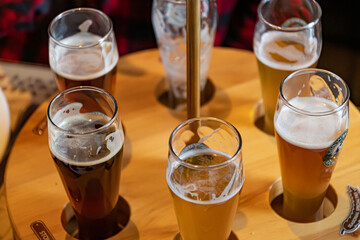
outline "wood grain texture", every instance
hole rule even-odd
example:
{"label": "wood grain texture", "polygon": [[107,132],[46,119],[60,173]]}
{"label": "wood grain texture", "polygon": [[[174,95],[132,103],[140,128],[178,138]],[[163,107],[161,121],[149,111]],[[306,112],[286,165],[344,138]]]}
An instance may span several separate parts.
{"label": "wood grain texture", "polygon": [[[348,134],[331,182],[338,195],[338,204],[334,212],[324,220],[315,223],[299,224],[284,220],[271,209],[269,201],[269,189],[273,182],[280,177],[280,173],[274,137],[265,134],[254,126],[255,107],[261,96],[255,56],[252,52],[223,48],[214,48],[208,76],[217,88],[213,99],[201,108],[201,115],[222,118],[233,124],[240,132],[243,142],[243,154],[245,173],[245,183],[241,194],[235,221],[233,225],[233,231],[238,239],[353,239],[359,237],[347,235],[343,237],[339,236],[340,225],[348,214],[350,204],[346,191],[347,183],[356,186],[360,184],[360,114],[354,106],[350,103],[350,125]],[[127,200],[131,208],[131,219],[126,229],[114,238],[119,239],[150,240],[174,239],[178,231],[172,200],[166,183],[165,172],[167,164],[168,139],[172,130],[186,118],[186,113],[171,110],[160,104],[155,95],[156,90],[164,75],[163,69],[158,51],[154,49],[131,54],[120,58],[118,72],[117,88],[115,96],[118,102],[120,115],[126,130],[125,157],[120,187],[120,195]],[[32,133],[32,129],[45,114],[48,102],[43,103],[27,122],[14,145],[6,171],[6,194],[11,219],[18,237],[22,239],[37,239],[29,227],[34,220],[42,220],[57,239],[72,239],[64,233],[60,220],[60,214],[67,201],[67,197],[50,155],[47,143],[47,134],[36,136]]]}

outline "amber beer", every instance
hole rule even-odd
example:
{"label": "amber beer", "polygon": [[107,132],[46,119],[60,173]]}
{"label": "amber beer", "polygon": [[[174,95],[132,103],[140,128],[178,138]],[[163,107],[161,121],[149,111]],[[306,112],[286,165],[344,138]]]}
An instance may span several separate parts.
{"label": "amber beer", "polygon": [[261,84],[261,88],[265,114],[264,121],[264,130],[269,133],[273,133],[273,122],[275,110],[280,84],[283,79],[291,73],[297,70],[316,66],[318,61],[319,55],[317,48],[317,39],[309,37],[307,32],[286,32],[270,31],[262,34],[260,41],[254,43],[254,50],[256,55]]}
{"label": "amber beer", "polygon": [[[187,240],[226,240],[230,236],[233,221],[235,216],[238,202],[239,194],[242,184],[235,184],[238,166],[237,163],[230,163],[223,166],[208,170],[196,170],[186,166],[180,165],[175,166],[172,172],[168,174],[168,183],[173,199],[176,214],[182,239]],[[204,166],[220,164],[225,162],[232,157],[216,150],[208,149],[199,151],[192,150],[181,156],[185,162]],[[237,189],[231,190],[233,185],[237,185]]]}
{"label": "amber beer", "polygon": [[57,86],[60,91],[79,86],[92,86],[104,89],[110,93],[114,93],[115,89],[116,71],[118,59],[118,53],[116,41],[113,29],[112,22],[108,16],[99,10],[91,8],[78,8],[70,9],[61,13],[52,20],[49,27],[49,61],[51,68],[55,73]]}
{"label": "amber beer", "polygon": [[[299,113],[299,111],[289,107],[285,104],[281,108],[275,117],[275,133],[278,150],[284,194],[284,203],[283,214],[287,219],[299,222],[311,222],[319,220],[323,218],[321,206],[328,187],[330,179],[335,167],[337,158],[347,131],[347,118],[342,116],[344,112],[340,111],[330,114],[312,117]],[[336,103],[319,97],[311,96],[306,97],[296,97],[290,100],[289,104],[296,108],[310,112],[327,112],[332,111],[339,107]]]}
{"label": "amber beer", "polygon": [[[65,50],[61,47],[56,46],[54,51],[62,51],[62,54],[58,53],[59,59],[55,62],[50,62],[53,70],[55,72],[57,85],[60,91],[63,91],[70,88],[78,86],[92,86],[104,89],[111,93],[115,90],[116,75],[118,56],[117,52],[113,49],[114,47],[111,42],[108,42],[105,48],[108,51],[110,55],[106,57],[103,52],[105,50],[98,46],[91,47],[83,49],[69,49]],[[93,34],[81,32],[60,41],[69,45],[73,45],[81,41],[90,42],[95,42],[100,40],[99,36]],[[110,51],[115,51],[112,55]]]}

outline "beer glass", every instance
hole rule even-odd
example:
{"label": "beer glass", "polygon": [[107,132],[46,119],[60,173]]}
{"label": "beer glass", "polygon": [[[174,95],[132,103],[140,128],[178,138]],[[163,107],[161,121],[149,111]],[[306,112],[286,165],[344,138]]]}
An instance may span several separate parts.
{"label": "beer glass", "polygon": [[71,88],[57,95],[50,103],[47,113],[48,118],[49,148],[75,214],[79,224],[79,239],[102,239],[112,236],[121,230],[117,224],[116,211],[115,207],[118,200],[119,185],[123,150],[124,135],[118,112],[118,107],[114,98],[104,90],[99,88],[86,86]]}
{"label": "beer glass", "polygon": [[[187,92],[186,87],[186,0],[154,0],[152,10],[152,22],[159,50],[161,55],[161,59],[165,69],[166,75],[165,76],[169,91],[168,94],[170,105],[175,109],[181,110],[186,109],[186,96]],[[201,0],[201,28],[200,39],[201,43],[200,50],[200,88],[202,92],[206,84],[211,54],[213,46],[217,23],[217,5],[216,0]]]}
{"label": "beer glass", "polygon": [[280,163],[283,188],[283,214],[285,218],[298,222],[312,222],[322,219],[322,204],[341,149],[348,130],[348,104],[350,92],[346,84],[340,77],[326,70],[314,69],[303,69],[290,74],[281,84],[274,121],[275,125],[275,133]]}
{"label": "beer glass", "polygon": [[316,67],[322,46],[321,27],[320,16],[321,18],[321,9],[317,2],[313,0],[292,1],[278,0],[262,0],[258,7],[258,20],[255,27],[253,45],[258,65],[264,110],[264,123],[263,130],[267,133],[274,134],[274,125],[273,121],[279,86],[282,80],[292,72],[303,68]]}
{"label": "beer glass", "polygon": [[52,70],[55,72],[57,85],[60,91],[77,86],[93,86],[105,89],[112,94],[115,89],[116,72],[118,59],[118,53],[115,36],[114,35],[112,22],[109,17],[99,10],[88,8],[78,8],[65,11],[54,18],[50,25],[48,30],[49,38],[49,62]]}
{"label": "beer glass", "polygon": [[168,165],[166,173],[168,185],[172,196],[181,236],[183,240],[226,240],[230,236],[233,221],[236,213],[238,203],[239,193],[242,188],[244,180],[243,166],[241,152],[242,143],[240,135],[236,129],[230,124],[222,120],[214,118],[195,118],[186,121],[179,125],[172,133],[169,140],[169,148]]}

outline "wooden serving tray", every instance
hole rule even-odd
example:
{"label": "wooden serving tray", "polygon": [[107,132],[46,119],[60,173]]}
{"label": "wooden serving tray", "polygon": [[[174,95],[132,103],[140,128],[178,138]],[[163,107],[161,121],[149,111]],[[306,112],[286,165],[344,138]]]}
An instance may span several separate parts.
{"label": "wooden serving tray", "polygon": [[[243,141],[243,154],[245,173],[245,183],[241,194],[231,239],[355,239],[357,235],[339,236],[340,226],[349,213],[350,202],[346,192],[348,183],[355,186],[360,185],[360,112],[350,103],[350,125],[348,134],[331,182],[337,196],[337,205],[333,213],[322,221],[304,224],[294,223],[283,219],[271,208],[269,199],[276,197],[269,190],[272,185],[280,176],[275,139],[259,130],[253,123],[258,111],[256,107],[261,97],[255,56],[252,52],[223,48],[214,48],[209,73],[209,78],[216,88],[211,100],[202,107],[202,116],[211,116],[221,118],[233,124],[240,131]],[[125,229],[113,239],[149,240],[177,239],[178,228],[170,194],[166,181],[165,172],[167,164],[168,140],[173,129],[186,118],[185,112],[171,110],[159,102],[157,98],[162,92],[162,84],[164,73],[158,50],[154,49],[135,53],[120,58],[118,66],[118,81],[115,96],[118,102],[120,114],[126,131],[125,155],[120,187],[120,195],[128,202],[131,212],[130,220]],[[49,152],[46,132],[41,136],[34,135],[32,130],[45,115],[49,100],[41,105],[24,126],[15,143],[8,162],[5,179],[8,208],[16,235],[21,239],[37,239],[29,224],[40,219],[45,224],[56,239],[72,239],[65,232],[60,220],[63,208],[68,201],[64,189]]]}

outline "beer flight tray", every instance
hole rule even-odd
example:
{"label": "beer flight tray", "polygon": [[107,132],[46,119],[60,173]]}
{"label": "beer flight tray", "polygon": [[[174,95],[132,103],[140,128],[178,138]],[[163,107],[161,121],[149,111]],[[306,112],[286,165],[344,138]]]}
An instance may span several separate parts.
{"label": "beer flight tray", "polygon": [[[351,218],[343,224],[344,235],[340,235],[341,224],[349,216],[351,205],[348,190],[348,185],[356,187],[360,185],[360,114],[354,105],[350,102],[350,114],[349,131],[330,183],[324,210],[326,217],[321,221],[310,223],[297,223],[285,220],[277,212],[281,205],[281,189],[280,172],[274,137],[266,134],[257,127],[255,123],[259,115],[259,103],[261,96],[255,55],[251,52],[224,48],[214,48],[209,73],[209,78],[211,86],[210,100],[201,107],[201,115],[221,118],[233,124],[239,131],[242,137],[242,150],[245,173],[245,182],[241,194],[230,240],[247,239],[358,239],[358,232],[349,233],[359,221],[356,217],[360,209],[360,205],[355,205]],[[126,138],[124,148],[123,168],[121,173],[119,207],[124,215],[123,221],[124,229],[111,239],[157,239],[179,239],[178,228],[172,202],[165,175],[168,152],[168,141],[171,131],[186,118],[186,112],[172,109],[164,105],[164,72],[157,49],[153,49],[127,55],[119,59],[116,91],[114,95],[118,102],[120,115],[124,125]],[[48,236],[58,239],[73,239],[68,232],[76,232],[66,194],[49,152],[47,134],[47,130],[41,135],[34,135],[33,130],[45,116],[50,99],[47,99],[28,120],[16,139],[9,158],[5,175],[5,183],[7,204],[15,235],[19,239],[43,239]],[[359,195],[350,192],[355,204],[359,202]]]}

